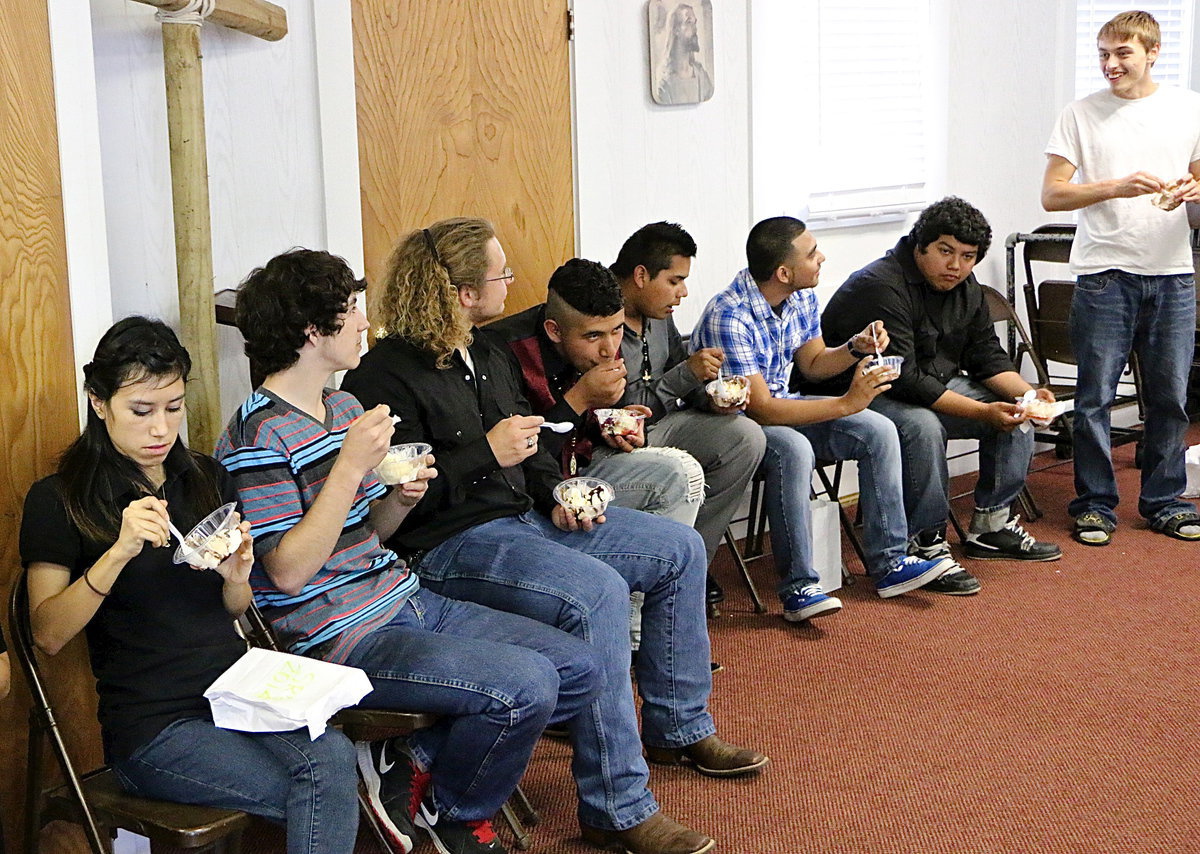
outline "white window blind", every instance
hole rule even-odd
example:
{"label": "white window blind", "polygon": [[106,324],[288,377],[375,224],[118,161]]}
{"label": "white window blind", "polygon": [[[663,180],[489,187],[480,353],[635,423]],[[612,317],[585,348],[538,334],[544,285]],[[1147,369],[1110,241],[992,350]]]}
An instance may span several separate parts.
{"label": "white window blind", "polygon": [[1170,0],[1166,2],[1130,4],[1130,0],[1076,0],[1076,41],[1075,98],[1081,98],[1106,86],[1099,64],[1096,37],[1101,27],[1119,13],[1133,9],[1140,9],[1151,13],[1159,23],[1162,39],[1159,57],[1153,68],[1153,79],[1158,83],[1183,87],[1190,87],[1194,0]]}
{"label": "white window blind", "polygon": [[926,156],[925,76],[920,45],[929,29],[926,0],[819,0],[818,5],[819,120],[816,128],[821,169],[816,174],[809,205],[813,215],[863,212],[882,209],[909,209],[925,202]]}
{"label": "white window blind", "polygon": [[[753,4],[753,134],[756,213],[798,212],[823,225],[852,224],[919,209],[927,202],[928,151],[932,110],[928,67],[930,28],[928,0],[822,0],[802,4],[792,0],[757,0]],[[772,143],[768,136],[789,138],[785,146]]]}

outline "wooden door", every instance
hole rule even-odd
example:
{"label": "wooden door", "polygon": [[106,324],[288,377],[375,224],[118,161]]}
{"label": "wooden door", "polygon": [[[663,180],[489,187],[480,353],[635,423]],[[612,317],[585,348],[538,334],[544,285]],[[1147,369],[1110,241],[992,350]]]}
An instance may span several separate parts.
{"label": "wooden door", "polygon": [[543,301],[550,273],[575,253],[567,0],[354,0],[353,11],[365,264],[369,281],[379,282],[391,247],[400,235],[448,216],[479,215],[493,221],[517,279],[509,289],[508,313]]}
{"label": "wooden door", "polygon": [[[0,436],[0,581],[6,638],[8,594],[13,577],[20,571],[17,536],[25,492],[33,481],[51,471],[56,457],[77,433],[78,421],[57,136],[46,2],[42,0],[10,0],[0,18],[0,317]],[[16,851],[20,838],[29,696],[14,660],[12,697],[0,703],[0,794],[4,834],[10,851]],[[79,692],[64,709],[62,722],[80,759],[99,761],[94,695],[82,644],[76,643],[60,654],[81,676]],[[42,851],[59,850],[48,843]]]}

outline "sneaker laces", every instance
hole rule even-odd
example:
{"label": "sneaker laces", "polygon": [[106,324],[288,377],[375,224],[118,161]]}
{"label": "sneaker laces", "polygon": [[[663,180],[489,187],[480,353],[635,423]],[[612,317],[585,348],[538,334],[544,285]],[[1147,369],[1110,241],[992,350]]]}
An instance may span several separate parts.
{"label": "sneaker laces", "polygon": [[410,818],[414,820],[431,781],[431,772],[422,770],[415,761],[412,763],[413,773],[410,784],[408,812]]}
{"label": "sneaker laces", "polygon": [[1035,539],[1019,524],[1020,515],[1015,515],[1005,523],[1004,528],[1021,538],[1020,547],[1022,551],[1027,551],[1033,547],[1036,543]]}
{"label": "sneaker laces", "polygon": [[484,819],[480,820],[466,821],[463,823],[471,832],[475,838],[480,844],[489,845],[497,838],[490,820]]}
{"label": "sneaker laces", "polygon": [[891,572],[895,572],[899,571],[905,567],[921,561],[922,559],[916,556],[910,556],[912,555],[900,558],[894,563],[889,571]]}
{"label": "sneaker laces", "polygon": [[811,584],[800,588],[799,593],[802,598],[807,598],[811,596],[824,594],[823,588],[818,584]]}

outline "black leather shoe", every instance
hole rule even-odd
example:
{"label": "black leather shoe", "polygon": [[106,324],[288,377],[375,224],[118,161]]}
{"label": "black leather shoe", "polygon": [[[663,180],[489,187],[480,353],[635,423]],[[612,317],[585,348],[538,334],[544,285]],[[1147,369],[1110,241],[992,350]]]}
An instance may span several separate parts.
{"label": "black leather shoe", "polygon": [[977,594],[981,589],[981,582],[964,569],[942,575],[919,588],[923,592],[931,592],[946,595],[956,595],[961,596]]}
{"label": "black leather shoe", "polygon": [[725,594],[722,587],[710,573],[706,577],[706,604],[713,605],[723,602],[725,598]]}

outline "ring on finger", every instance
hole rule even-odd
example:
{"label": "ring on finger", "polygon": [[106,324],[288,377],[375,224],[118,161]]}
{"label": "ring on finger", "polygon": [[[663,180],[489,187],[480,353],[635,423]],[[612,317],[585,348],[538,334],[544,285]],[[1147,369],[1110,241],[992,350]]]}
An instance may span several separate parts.
{"label": "ring on finger", "polygon": [[536,438],[533,436],[528,436],[526,442],[526,448],[530,449],[534,448],[536,444]]}

